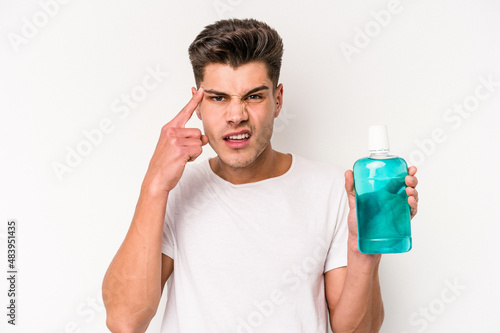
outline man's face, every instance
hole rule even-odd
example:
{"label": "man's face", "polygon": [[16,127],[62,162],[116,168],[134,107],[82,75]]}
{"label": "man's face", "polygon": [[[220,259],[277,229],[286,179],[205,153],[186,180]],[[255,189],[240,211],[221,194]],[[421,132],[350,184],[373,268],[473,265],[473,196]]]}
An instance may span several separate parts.
{"label": "man's face", "polygon": [[228,65],[220,64],[210,64],[205,67],[204,78],[200,85],[204,90],[204,97],[197,110],[197,114],[203,123],[205,134],[208,138],[211,146],[224,164],[234,168],[241,168],[251,165],[261,154],[265,149],[271,149],[270,142],[273,130],[274,118],[278,116],[281,107],[283,90],[281,85],[274,90],[265,64],[258,62],[252,62],[234,69]]}

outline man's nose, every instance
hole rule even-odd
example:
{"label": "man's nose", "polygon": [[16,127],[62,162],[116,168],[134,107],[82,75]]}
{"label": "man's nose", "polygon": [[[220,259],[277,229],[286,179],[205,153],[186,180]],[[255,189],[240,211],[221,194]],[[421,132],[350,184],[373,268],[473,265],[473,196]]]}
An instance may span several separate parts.
{"label": "man's nose", "polygon": [[240,123],[248,120],[248,116],[247,107],[246,103],[238,98],[233,98],[230,102],[226,111],[226,121],[234,124],[238,124]]}

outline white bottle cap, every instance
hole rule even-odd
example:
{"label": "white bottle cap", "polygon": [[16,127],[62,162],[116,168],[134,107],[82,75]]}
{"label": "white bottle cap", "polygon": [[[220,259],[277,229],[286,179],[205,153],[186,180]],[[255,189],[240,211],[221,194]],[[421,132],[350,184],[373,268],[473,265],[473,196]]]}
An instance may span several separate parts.
{"label": "white bottle cap", "polygon": [[389,152],[389,142],[388,138],[387,129],[385,125],[378,125],[374,126],[369,126],[369,148],[370,152],[379,153]]}

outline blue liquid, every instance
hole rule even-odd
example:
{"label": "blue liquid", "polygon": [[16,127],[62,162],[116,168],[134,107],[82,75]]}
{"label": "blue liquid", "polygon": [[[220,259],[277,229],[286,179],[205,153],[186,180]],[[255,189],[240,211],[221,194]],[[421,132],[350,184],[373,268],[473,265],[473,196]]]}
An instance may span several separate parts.
{"label": "blue liquid", "polygon": [[400,253],[410,251],[412,244],[410,222],[410,209],[406,192],[405,178],[408,173],[406,161],[394,156],[390,158],[364,158],[357,161],[354,165],[353,169],[355,184],[358,233],[358,245],[360,252],[367,254]]}

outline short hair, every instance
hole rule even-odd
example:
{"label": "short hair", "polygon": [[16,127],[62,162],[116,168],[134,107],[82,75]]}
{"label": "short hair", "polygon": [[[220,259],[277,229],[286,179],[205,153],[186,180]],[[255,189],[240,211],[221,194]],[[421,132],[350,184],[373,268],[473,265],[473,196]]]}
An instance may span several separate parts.
{"label": "short hair", "polygon": [[189,48],[189,57],[192,65],[196,83],[198,87],[203,80],[205,67],[209,64],[225,64],[230,66],[235,69],[242,65],[252,62],[257,61],[263,62],[267,68],[269,77],[276,89],[279,78],[283,52],[283,42],[277,31],[265,23],[252,19],[229,19],[227,20],[221,20],[205,27],[195,39]]}

